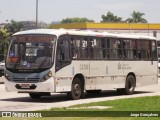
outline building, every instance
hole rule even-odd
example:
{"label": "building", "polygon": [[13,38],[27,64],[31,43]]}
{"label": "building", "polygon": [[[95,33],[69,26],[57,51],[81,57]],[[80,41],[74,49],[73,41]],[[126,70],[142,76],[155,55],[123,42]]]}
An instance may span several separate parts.
{"label": "building", "polygon": [[[21,23],[23,25],[24,29],[25,30],[36,29],[36,22],[32,21],[22,21],[18,22]],[[47,23],[43,22],[38,22],[38,28],[47,28],[48,27]]]}
{"label": "building", "polygon": [[114,33],[118,33],[131,34],[136,34],[140,35],[153,36],[158,37],[156,38],[160,40],[160,24],[143,23],[138,24],[136,23],[71,23],[69,24],[53,24],[52,23],[51,28],[56,29],[62,28],[67,29],[75,29],[86,30],[103,31]]}

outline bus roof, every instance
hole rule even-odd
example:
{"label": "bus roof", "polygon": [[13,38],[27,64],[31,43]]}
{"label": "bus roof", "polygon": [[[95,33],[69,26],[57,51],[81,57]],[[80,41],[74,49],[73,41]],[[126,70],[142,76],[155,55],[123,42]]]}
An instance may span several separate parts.
{"label": "bus roof", "polygon": [[35,30],[30,30],[18,32],[13,35],[15,35],[36,34],[49,34],[59,36],[64,34],[75,35],[93,36],[102,37],[109,37],[126,38],[141,39],[149,39],[154,40],[152,39],[156,40],[156,38],[155,37],[147,36],[134,35],[122,34],[115,33],[101,32],[97,32],[89,30],[77,30],[69,29],[71,30],[63,29],[33,29]]}

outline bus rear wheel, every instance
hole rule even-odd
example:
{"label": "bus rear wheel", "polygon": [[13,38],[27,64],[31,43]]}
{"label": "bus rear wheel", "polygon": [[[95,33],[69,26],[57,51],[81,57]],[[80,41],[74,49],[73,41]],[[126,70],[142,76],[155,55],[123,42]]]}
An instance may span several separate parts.
{"label": "bus rear wheel", "polygon": [[74,78],[73,83],[72,81],[71,92],[67,93],[68,97],[73,100],[77,100],[81,98],[83,95],[84,94],[83,85],[80,79],[78,78]]}
{"label": "bus rear wheel", "polygon": [[124,90],[123,88],[124,94],[129,95],[133,94],[135,89],[136,85],[135,77],[132,75],[128,75],[126,79],[125,87]]}

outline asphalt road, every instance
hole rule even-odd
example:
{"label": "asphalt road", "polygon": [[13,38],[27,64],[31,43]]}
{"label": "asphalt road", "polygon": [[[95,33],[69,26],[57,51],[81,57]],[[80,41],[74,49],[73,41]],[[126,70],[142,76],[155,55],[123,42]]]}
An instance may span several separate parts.
{"label": "asphalt road", "polygon": [[[142,87],[136,88],[135,93],[134,95],[118,95],[116,91],[114,90],[103,91],[102,93],[98,95],[88,94],[86,92],[86,95],[84,99],[76,100],[68,100],[67,95],[65,94],[52,94],[52,96],[48,97],[42,97],[41,99],[37,100],[31,99],[28,94],[12,92],[7,92],[6,93],[4,84],[0,84],[0,111],[27,111],[40,110],[53,108],[58,107],[67,107],[72,105],[86,103],[102,101],[118,99],[129,98],[144,96],[153,96],[160,95],[160,81],[159,79],[159,84]],[[4,79],[2,78],[0,78],[0,79]]]}

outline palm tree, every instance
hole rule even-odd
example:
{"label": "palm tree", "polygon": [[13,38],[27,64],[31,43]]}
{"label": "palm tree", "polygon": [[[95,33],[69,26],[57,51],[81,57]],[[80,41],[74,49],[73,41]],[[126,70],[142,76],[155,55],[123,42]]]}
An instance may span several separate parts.
{"label": "palm tree", "polygon": [[126,22],[133,23],[147,23],[147,20],[144,18],[143,17],[145,14],[138,11],[139,12],[133,11],[132,15],[131,13],[132,18],[129,18],[125,20]]}

